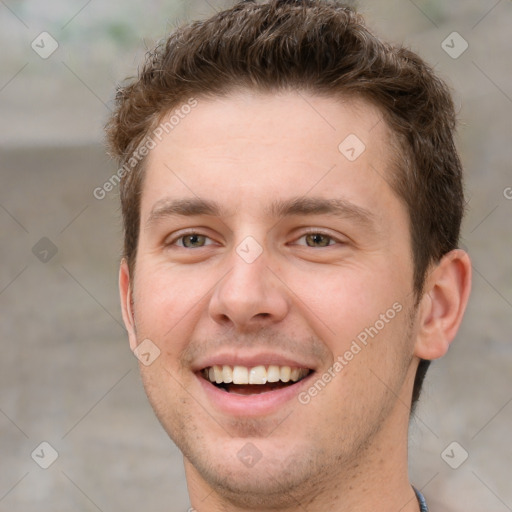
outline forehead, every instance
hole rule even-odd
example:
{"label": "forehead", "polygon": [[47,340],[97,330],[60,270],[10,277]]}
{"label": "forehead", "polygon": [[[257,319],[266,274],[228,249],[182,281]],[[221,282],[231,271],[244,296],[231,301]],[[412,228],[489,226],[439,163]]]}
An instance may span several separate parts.
{"label": "forehead", "polygon": [[[145,182],[142,198],[142,216],[148,215],[152,205],[166,197],[216,197],[222,204],[237,206],[236,211],[260,208],[267,210],[270,199],[302,196],[313,190],[317,196],[342,195],[350,201],[357,195],[359,201],[370,206],[377,194],[387,197],[392,191],[387,183],[391,158],[389,130],[377,108],[362,99],[322,97],[298,91],[275,94],[264,94],[248,91],[242,91],[222,98],[208,99],[197,98],[197,106],[178,118],[174,117],[172,129],[162,135],[147,157]],[[170,118],[165,115],[163,123]]]}

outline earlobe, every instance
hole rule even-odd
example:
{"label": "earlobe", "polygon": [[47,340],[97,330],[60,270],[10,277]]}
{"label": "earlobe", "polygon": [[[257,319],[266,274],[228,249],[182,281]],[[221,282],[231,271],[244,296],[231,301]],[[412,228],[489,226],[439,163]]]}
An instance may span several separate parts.
{"label": "earlobe", "polygon": [[123,320],[128,333],[130,346],[132,352],[137,346],[133,306],[133,298],[130,280],[129,268],[126,260],[123,258],[120,265],[119,278],[119,285],[120,297]]}
{"label": "earlobe", "polygon": [[446,353],[458,330],[468,301],[471,284],[471,263],[468,255],[464,250],[457,249],[447,253],[435,267],[429,273],[425,283],[424,293],[420,303],[418,331],[415,346],[415,355],[422,359],[433,360],[441,357]]}

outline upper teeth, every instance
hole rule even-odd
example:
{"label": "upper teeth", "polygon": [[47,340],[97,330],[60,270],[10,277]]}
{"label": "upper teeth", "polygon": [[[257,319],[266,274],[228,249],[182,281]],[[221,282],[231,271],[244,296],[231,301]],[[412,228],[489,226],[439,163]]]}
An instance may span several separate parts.
{"label": "upper teeth", "polygon": [[203,370],[203,374],[210,382],[219,384],[223,383],[246,384],[263,384],[276,382],[280,381],[285,382],[291,381],[296,382],[304,377],[309,373],[309,369],[303,368],[292,368],[288,366],[283,366],[271,365],[267,367],[262,365],[249,368],[250,367],[240,366],[215,365]]}

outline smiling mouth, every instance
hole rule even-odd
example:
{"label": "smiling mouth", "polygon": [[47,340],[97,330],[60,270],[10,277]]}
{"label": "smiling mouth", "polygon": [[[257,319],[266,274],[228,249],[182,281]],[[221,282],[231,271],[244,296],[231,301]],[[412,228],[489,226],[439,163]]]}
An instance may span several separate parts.
{"label": "smiling mouth", "polygon": [[292,386],[311,374],[312,370],[305,368],[293,368],[289,366],[280,366],[274,365],[264,366],[262,365],[249,368],[244,366],[215,365],[210,367],[204,368],[200,373],[201,377],[209,382],[219,389],[229,393],[241,395],[251,395],[264,393]]}

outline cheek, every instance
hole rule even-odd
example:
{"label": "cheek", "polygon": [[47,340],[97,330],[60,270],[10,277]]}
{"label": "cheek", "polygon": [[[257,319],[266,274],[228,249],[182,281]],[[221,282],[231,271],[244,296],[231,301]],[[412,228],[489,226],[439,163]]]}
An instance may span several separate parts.
{"label": "cheek", "polygon": [[378,269],[374,266],[363,267],[355,265],[351,266],[347,266],[315,271],[289,273],[286,278],[290,288],[299,299],[296,303],[301,312],[317,324],[324,340],[331,340],[330,344],[339,345],[330,347],[333,352],[338,352],[365,330],[380,320],[380,316],[390,310],[386,318],[386,331],[396,316],[393,306],[396,302],[401,305],[406,294],[406,287],[383,268]]}
{"label": "cheek", "polygon": [[135,298],[142,307],[145,314],[155,316],[165,313],[161,320],[169,322],[183,314],[197,303],[205,292],[208,285],[202,277],[202,273],[186,269],[181,271],[168,264],[155,263],[150,265],[141,265],[136,275],[135,284]]}
{"label": "cheek", "polygon": [[160,346],[165,342],[165,351],[179,349],[180,340],[187,338],[183,334],[183,330],[196,315],[203,303],[201,300],[211,285],[201,279],[199,275],[190,272],[180,273],[168,268],[162,268],[157,265],[150,269],[141,265],[136,274],[134,292],[136,326],[139,340],[148,337],[154,341]]}

